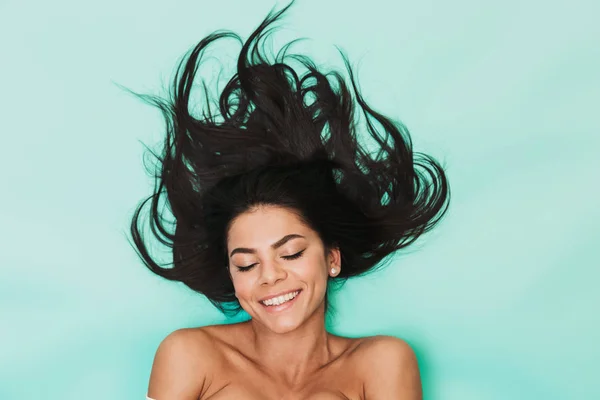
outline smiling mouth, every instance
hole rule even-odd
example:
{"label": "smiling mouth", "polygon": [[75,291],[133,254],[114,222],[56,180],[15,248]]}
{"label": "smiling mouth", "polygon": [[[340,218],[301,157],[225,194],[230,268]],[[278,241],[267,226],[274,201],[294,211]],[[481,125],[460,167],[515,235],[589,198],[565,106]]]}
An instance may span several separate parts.
{"label": "smiling mouth", "polygon": [[265,301],[259,301],[259,303],[269,311],[279,311],[288,308],[295,303],[296,300],[300,295],[302,291],[301,289],[287,295]]}

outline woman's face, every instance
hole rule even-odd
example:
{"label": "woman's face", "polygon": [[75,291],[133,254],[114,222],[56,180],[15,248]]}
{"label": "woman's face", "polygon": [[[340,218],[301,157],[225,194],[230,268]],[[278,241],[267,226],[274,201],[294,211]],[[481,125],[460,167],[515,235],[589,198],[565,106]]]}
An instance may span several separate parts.
{"label": "woman's face", "polygon": [[[339,250],[334,249],[326,256],[323,244],[317,233],[302,222],[296,214],[284,208],[272,206],[261,206],[253,210],[242,214],[234,220],[228,233],[228,246],[229,266],[236,296],[244,310],[255,320],[274,332],[283,333],[297,328],[317,310],[324,311],[324,300],[327,287],[328,275],[336,276],[339,272],[340,261]],[[289,296],[275,300],[276,304],[266,305],[260,301],[283,293],[298,293],[296,297],[288,301]],[[330,271],[335,267],[335,273]]]}

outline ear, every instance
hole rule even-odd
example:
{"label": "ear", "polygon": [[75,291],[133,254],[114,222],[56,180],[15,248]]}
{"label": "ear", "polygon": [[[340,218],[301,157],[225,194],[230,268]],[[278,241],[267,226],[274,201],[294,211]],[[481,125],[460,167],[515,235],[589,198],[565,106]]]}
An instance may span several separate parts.
{"label": "ear", "polygon": [[334,247],[329,250],[328,259],[328,267],[331,268],[335,268],[338,272],[341,268],[341,253],[338,247]]}

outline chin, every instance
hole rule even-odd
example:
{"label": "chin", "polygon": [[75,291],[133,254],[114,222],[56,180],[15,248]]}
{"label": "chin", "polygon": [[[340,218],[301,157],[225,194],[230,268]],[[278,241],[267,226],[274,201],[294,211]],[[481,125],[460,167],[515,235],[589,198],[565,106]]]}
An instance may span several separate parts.
{"label": "chin", "polygon": [[273,332],[279,334],[284,334],[292,331],[298,328],[301,324],[297,321],[289,319],[291,320],[268,321],[271,322],[265,325]]}

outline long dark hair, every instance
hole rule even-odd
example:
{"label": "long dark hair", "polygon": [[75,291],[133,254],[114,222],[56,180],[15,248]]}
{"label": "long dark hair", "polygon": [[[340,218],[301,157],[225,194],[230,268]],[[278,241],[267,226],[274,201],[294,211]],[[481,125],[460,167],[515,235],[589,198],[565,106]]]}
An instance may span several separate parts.
{"label": "long dark hair", "polygon": [[[338,48],[350,77],[350,88],[339,71],[321,72],[307,56],[286,54],[294,40],[283,47],[271,63],[261,45],[273,30],[273,24],[294,2],[277,12],[271,11],[245,42],[232,31],[216,31],[203,39],[180,61],[168,99],[127,91],[161,110],[166,122],[166,137],[160,155],[149,150],[157,160],[154,193],[138,205],[131,221],[131,234],[137,253],[152,272],[169,280],[179,281],[208,298],[225,315],[241,311],[229,273],[226,240],[229,225],[236,216],[259,205],[282,206],[297,213],[304,222],[319,234],[326,249],[340,248],[342,260],[341,272],[336,281],[362,275],[384,265],[388,255],[409,245],[435,225],[446,212],[449,202],[449,187],[443,168],[431,156],[413,152],[409,131],[399,122],[395,122],[372,109],[362,97],[347,56]],[[219,95],[216,114],[212,109],[209,91],[203,80],[201,93],[206,106],[190,110],[191,90],[205,51],[210,44],[222,38],[234,38],[242,44],[236,71]],[[172,262],[162,266],[151,256],[139,226],[141,212],[149,201],[151,234],[174,252]],[[360,125],[356,110],[363,114],[366,137],[374,149],[359,141]],[[160,210],[162,194],[175,220],[168,221]],[[290,65],[294,62],[307,70],[301,77]]]}

